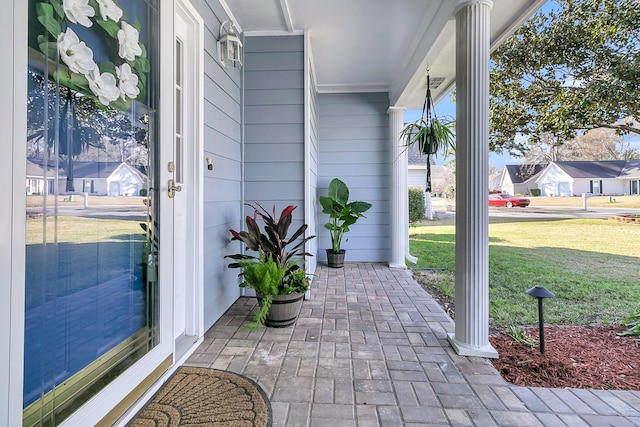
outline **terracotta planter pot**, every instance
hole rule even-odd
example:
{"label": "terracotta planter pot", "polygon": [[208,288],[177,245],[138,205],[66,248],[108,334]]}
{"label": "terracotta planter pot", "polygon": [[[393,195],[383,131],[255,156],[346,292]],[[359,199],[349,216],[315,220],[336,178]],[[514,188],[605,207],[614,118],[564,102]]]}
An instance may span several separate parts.
{"label": "terracotta planter pot", "polygon": [[[265,323],[266,326],[275,327],[285,327],[295,323],[299,315],[302,305],[304,297],[304,293],[291,293],[293,294],[281,295],[275,295],[267,316]],[[256,293],[259,304],[262,304],[263,294]]]}
{"label": "terracotta planter pot", "polygon": [[334,268],[340,268],[344,267],[344,260],[346,251],[343,249],[335,253],[332,249],[327,249],[326,252],[327,254],[328,266]]}

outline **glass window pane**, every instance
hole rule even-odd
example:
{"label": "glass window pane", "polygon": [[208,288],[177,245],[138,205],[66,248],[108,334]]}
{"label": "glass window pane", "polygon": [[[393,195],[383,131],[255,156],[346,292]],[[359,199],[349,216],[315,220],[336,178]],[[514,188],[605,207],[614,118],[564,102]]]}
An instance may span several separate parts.
{"label": "glass window pane", "polygon": [[175,119],[176,133],[178,134],[182,134],[182,90],[177,87],[175,95],[176,97]]}
{"label": "glass window pane", "polygon": [[[96,23],[89,28],[71,23],[54,13],[61,30],[61,40],[73,33],[84,42],[100,72],[91,71],[91,61],[76,61],[71,57],[60,58],[56,49],[48,49],[45,40],[55,47],[56,38],[39,22],[37,0],[29,0],[29,68],[28,73],[26,251],[24,425],[56,425],[155,346],[158,341],[157,282],[154,257],[158,249],[156,212],[157,201],[153,191],[157,167],[155,163],[156,112],[158,93],[158,36],[159,20],[157,0],[122,0],[117,3],[124,11],[125,23],[140,23],[139,42],[145,46],[146,54],[132,45],[124,54],[134,59],[122,58],[114,39]],[[100,86],[89,85],[89,79],[100,79]]]}
{"label": "glass window pane", "polygon": [[178,183],[183,183],[182,175],[183,149],[183,140],[181,136],[177,135],[176,137],[175,158],[175,163],[176,167],[175,172],[175,178]]}
{"label": "glass window pane", "polygon": [[176,75],[176,84],[180,86],[182,85],[182,43],[180,40],[176,40],[176,71],[175,69]]}

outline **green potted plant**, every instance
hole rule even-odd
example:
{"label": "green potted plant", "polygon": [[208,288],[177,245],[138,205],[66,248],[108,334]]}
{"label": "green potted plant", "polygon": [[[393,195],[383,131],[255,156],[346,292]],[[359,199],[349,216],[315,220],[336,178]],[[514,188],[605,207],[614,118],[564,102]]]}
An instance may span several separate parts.
{"label": "green potted plant", "polygon": [[349,190],[346,184],[337,178],[334,178],[329,185],[327,196],[320,196],[319,200],[323,208],[323,213],[329,215],[329,221],[324,226],[330,233],[332,247],[326,250],[328,263],[329,267],[340,268],[344,265],[345,250],[340,247],[345,233],[349,231],[349,227],[355,223],[360,218],[365,216],[362,214],[372,207],[371,203],[360,201],[349,202]]}
{"label": "green potted plant", "polygon": [[[301,257],[313,255],[304,251],[304,244],[316,236],[304,237],[296,242],[303,235],[308,227],[305,223],[297,229],[290,238],[286,238],[292,221],[292,213],[297,207],[292,205],[286,207],[277,218],[275,205],[271,214],[257,203],[247,205],[254,209],[254,215],[245,217],[246,231],[229,230],[232,236],[231,240],[238,240],[245,244],[246,250],[255,251],[256,255],[241,253],[225,256],[237,261],[229,264],[229,268],[240,268],[241,287],[249,287],[255,290],[260,308],[253,321],[246,326],[251,330],[255,330],[264,325],[275,327],[283,327],[294,323],[299,315],[305,293],[309,287],[309,280],[305,271],[299,264]],[[264,233],[260,228],[256,220],[259,216],[264,223]]]}

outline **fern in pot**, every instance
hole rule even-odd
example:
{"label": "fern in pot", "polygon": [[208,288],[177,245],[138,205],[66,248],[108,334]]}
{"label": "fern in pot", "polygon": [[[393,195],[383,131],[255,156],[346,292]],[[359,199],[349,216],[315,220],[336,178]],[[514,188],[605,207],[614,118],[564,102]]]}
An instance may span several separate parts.
{"label": "fern in pot", "polygon": [[[257,203],[247,205],[254,209],[254,215],[245,217],[246,230],[241,231],[231,230],[232,240],[242,241],[248,251],[254,251],[256,255],[241,253],[225,256],[237,261],[229,264],[229,268],[240,268],[240,286],[255,289],[259,304],[259,309],[254,318],[247,326],[251,330],[255,330],[264,325],[275,327],[283,327],[295,323],[300,311],[305,292],[309,289],[309,279],[302,265],[304,256],[313,256],[304,250],[304,244],[316,236],[304,236],[308,224],[303,224],[288,238],[288,233],[292,220],[292,214],[296,207],[292,205],[286,207],[278,217],[274,206],[272,214]],[[262,231],[256,220],[262,218],[264,225]]]}

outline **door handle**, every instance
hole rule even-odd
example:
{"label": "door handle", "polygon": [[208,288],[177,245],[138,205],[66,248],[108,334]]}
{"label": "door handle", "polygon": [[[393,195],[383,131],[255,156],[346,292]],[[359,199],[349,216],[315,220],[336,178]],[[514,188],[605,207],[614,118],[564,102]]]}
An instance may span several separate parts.
{"label": "door handle", "polygon": [[169,179],[168,182],[168,197],[170,198],[174,198],[176,192],[180,192],[183,188],[179,185],[176,185],[174,179]]}

